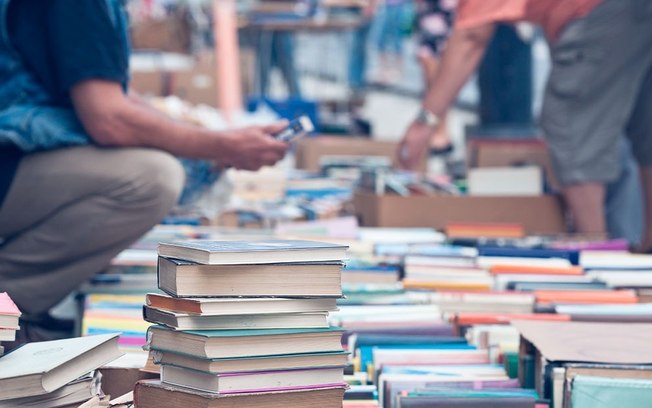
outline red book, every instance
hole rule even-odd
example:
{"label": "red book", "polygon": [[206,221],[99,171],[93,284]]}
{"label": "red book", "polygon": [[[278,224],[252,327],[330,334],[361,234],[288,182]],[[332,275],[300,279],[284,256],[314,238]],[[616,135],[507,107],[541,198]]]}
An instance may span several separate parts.
{"label": "red book", "polygon": [[559,321],[570,321],[571,319],[569,315],[557,314],[546,314],[542,313],[528,314],[512,314],[490,313],[459,313],[454,316],[454,323],[459,326],[464,326],[482,324],[509,324],[513,320],[536,320]]}

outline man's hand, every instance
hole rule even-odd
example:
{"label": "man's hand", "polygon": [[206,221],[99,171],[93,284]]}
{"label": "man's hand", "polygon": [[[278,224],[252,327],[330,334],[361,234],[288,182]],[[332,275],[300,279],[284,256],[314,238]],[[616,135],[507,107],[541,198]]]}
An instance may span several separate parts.
{"label": "man's hand", "polygon": [[255,126],[224,132],[220,134],[224,139],[224,150],[214,153],[220,165],[227,167],[233,167],[238,169],[255,171],[264,166],[269,166],[273,165],[282,159],[285,155],[289,146],[288,144],[276,140],[273,135],[283,130],[287,125],[287,121],[283,121],[276,124],[268,126]]}
{"label": "man's hand", "polygon": [[403,138],[399,146],[397,154],[399,163],[403,169],[410,170],[414,170],[425,156],[427,152],[430,138],[434,132],[433,128],[424,124],[415,121],[410,125]]}

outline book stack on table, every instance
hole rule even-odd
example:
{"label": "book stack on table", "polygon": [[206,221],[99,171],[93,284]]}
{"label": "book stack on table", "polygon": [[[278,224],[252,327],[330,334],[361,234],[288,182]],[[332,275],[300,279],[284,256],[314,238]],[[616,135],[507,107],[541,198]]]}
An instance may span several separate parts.
{"label": "book stack on table", "polygon": [[20,329],[19,324],[21,313],[17,306],[16,306],[7,293],[3,292],[0,295],[0,356],[4,355],[4,347],[1,342],[13,342],[16,338],[16,331]]}
{"label": "book stack on table", "polygon": [[159,287],[169,295],[149,294],[144,309],[144,320],[157,324],[148,330],[148,346],[154,362],[160,366],[161,381],[141,381],[135,387],[135,402],[139,408],[185,406],[228,407],[341,407],[345,387],[343,376],[348,357],[341,344],[342,330],[329,325],[328,313],[337,309],[335,300],[341,296],[341,273],[347,246],[303,241],[239,241],[225,242],[196,240],[159,245]]}

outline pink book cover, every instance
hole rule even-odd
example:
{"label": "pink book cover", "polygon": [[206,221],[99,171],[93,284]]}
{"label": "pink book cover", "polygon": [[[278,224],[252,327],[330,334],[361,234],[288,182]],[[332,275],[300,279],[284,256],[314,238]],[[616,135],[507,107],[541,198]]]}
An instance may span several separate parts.
{"label": "pink book cover", "polygon": [[21,316],[21,312],[5,291],[0,294],[0,315]]}

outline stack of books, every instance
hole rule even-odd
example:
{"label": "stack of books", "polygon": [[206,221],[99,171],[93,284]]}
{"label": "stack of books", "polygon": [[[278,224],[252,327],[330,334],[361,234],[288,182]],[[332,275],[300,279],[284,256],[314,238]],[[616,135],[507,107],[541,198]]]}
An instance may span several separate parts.
{"label": "stack of books", "polygon": [[104,396],[101,389],[101,377],[96,370],[121,356],[118,346],[118,334],[93,336],[27,344],[0,358],[0,408],[29,407],[46,407],[50,408],[69,407],[77,407],[90,401],[106,402],[108,407],[108,396]]}
{"label": "stack of books", "polygon": [[159,285],[168,295],[148,294],[143,312],[145,320],[155,324],[148,331],[148,345],[155,363],[160,366],[161,381],[138,382],[135,391],[135,400],[138,407],[198,406],[223,407],[239,406],[256,407],[306,406],[341,407],[346,384],[342,381],[348,357],[341,344],[342,329],[329,326],[328,313],[337,310],[336,299],[341,297],[341,274],[347,246],[305,241],[208,241],[194,240],[159,246]]}
{"label": "stack of books", "polygon": [[2,342],[10,342],[15,340],[16,336],[16,331],[19,330],[19,319],[22,313],[11,299],[7,293],[3,292],[0,295],[0,356],[4,355],[4,346],[2,346]]}

